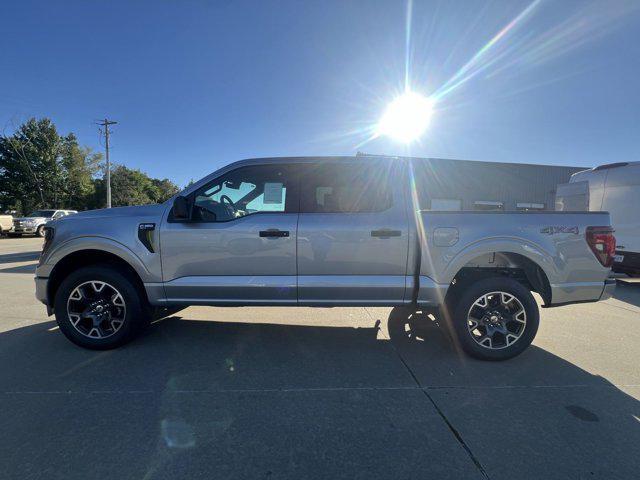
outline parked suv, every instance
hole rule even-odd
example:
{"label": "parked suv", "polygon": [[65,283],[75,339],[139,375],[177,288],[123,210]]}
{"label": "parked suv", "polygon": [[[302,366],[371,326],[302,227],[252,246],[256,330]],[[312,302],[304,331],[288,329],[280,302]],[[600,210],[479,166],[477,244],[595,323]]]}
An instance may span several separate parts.
{"label": "parked suv", "polygon": [[32,212],[27,217],[13,218],[13,231],[8,234],[11,236],[21,236],[24,234],[32,234],[40,237],[44,237],[44,227],[47,222],[51,220],[55,220],[78,212],[74,210],[37,210]]}
{"label": "parked suv", "polygon": [[498,360],[520,354],[532,341],[538,329],[539,313],[532,292],[537,292],[547,306],[608,299],[616,283],[608,277],[616,246],[607,212],[568,213],[548,212],[430,211],[428,166],[410,159],[369,157],[287,158],[245,160],[220,169],[161,205],[127,207],[85,212],[48,224],[43,251],[36,272],[36,295],[55,316],[61,331],[72,341],[86,348],[103,349],[121,346],[148,324],[156,308],[181,308],[191,305],[236,306],[252,305],[295,306],[393,306],[411,311],[441,306],[465,352],[480,358]]}

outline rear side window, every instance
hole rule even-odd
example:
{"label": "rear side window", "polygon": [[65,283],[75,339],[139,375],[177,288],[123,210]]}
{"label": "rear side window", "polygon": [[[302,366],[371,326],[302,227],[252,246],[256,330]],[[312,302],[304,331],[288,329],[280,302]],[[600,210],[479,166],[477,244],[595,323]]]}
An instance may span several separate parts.
{"label": "rear side window", "polygon": [[301,212],[308,213],[362,213],[379,212],[389,209],[393,204],[389,178],[390,164],[367,164],[363,163],[353,164],[346,164],[326,163],[328,164],[311,165],[306,167],[301,182]]}

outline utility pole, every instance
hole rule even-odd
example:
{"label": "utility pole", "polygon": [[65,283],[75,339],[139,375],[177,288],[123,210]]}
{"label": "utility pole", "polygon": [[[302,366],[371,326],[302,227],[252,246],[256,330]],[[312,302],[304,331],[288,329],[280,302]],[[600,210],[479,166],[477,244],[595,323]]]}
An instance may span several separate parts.
{"label": "utility pole", "polygon": [[110,136],[109,126],[119,123],[115,121],[110,121],[106,118],[102,121],[96,123],[104,128],[105,142],[106,164],[106,170],[107,204],[107,208],[111,208],[111,188],[110,169],[109,146],[109,134]]}

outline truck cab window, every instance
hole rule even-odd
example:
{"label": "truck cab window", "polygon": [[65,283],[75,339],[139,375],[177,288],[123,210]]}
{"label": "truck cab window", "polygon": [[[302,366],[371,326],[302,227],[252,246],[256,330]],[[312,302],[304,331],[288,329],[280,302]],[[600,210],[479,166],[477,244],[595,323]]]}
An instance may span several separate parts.
{"label": "truck cab window", "polygon": [[194,199],[193,220],[205,222],[224,222],[234,220],[248,215],[260,213],[288,213],[296,211],[295,204],[290,193],[294,182],[291,170],[287,165],[263,165],[239,168],[221,176],[196,192]]}
{"label": "truck cab window", "polygon": [[389,165],[361,164],[325,164],[309,166],[302,178],[302,186],[301,211],[308,213],[365,213],[385,211],[392,206],[392,197],[389,179]]}

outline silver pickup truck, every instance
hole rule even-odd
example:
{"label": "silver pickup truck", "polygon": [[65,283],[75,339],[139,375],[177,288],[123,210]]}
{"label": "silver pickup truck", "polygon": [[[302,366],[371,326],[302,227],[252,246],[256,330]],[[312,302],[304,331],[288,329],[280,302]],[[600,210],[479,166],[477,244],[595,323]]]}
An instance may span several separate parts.
{"label": "silver pickup truck", "polygon": [[25,234],[32,234],[40,237],[44,237],[44,229],[47,222],[61,218],[65,216],[78,213],[74,210],[61,210],[49,209],[47,210],[38,210],[31,212],[28,216],[16,218],[13,219],[13,230],[8,234],[11,236],[21,236]]}
{"label": "silver pickup truck", "polygon": [[251,159],[231,164],[204,178],[164,204],[83,212],[47,224],[43,250],[36,272],[36,295],[55,316],[62,332],[74,343],[94,350],[118,347],[133,338],[160,309],[177,309],[191,305],[234,306],[390,306],[411,309],[441,308],[464,351],[478,358],[500,360],[519,354],[534,340],[540,316],[532,292],[537,292],[546,306],[601,300],[610,296],[615,284],[608,277],[615,245],[608,213],[439,212],[425,210],[421,203],[429,189],[413,159],[371,157]]}

